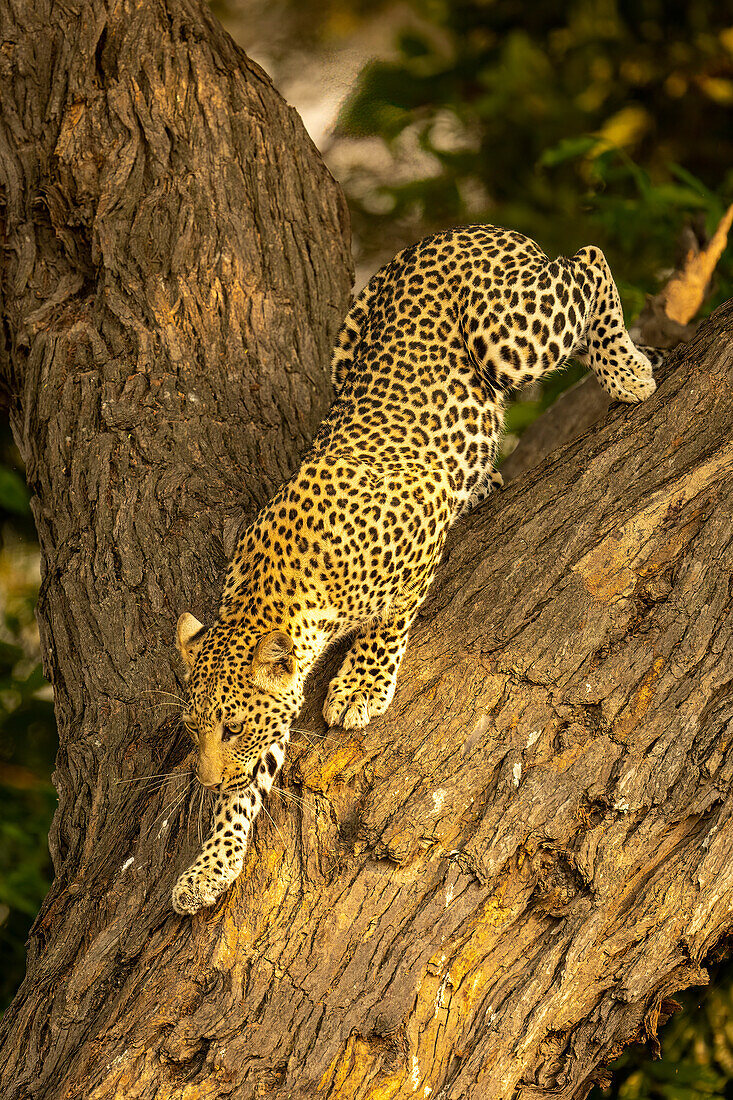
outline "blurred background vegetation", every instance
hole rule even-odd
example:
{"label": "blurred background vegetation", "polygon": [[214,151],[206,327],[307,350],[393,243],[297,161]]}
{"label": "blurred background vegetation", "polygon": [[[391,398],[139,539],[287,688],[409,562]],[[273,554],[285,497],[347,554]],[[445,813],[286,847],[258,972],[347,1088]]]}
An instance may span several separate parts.
{"label": "blurred background vegetation", "polygon": [[57,745],[51,689],[43,678],[34,609],[40,580],[38,547],[21,460],[5,422],[0,429],[0,960],[0,1010],[8,1003],[23,976],[27,933],[50,882],[51,866],[46,837],[57,798],[50,779]]}
{"label": "blurred background vegetation", "polygon": [[[693,237],[704,241],[733,199],[733,7],[728,0],[563,0],[412,0],[212,0],[212,8],[233,36],[267,71],[300,114],[346,193],[352,214],[358,287],[402,246],[447,225],[489,221],[526,232],[554,256],[593,242],[603,248],[617,277],[628,322],[681,259],[680,248]],[[50,781],[55,745],[52,704],[40,670],[38,638],[32,615],[39,579],[38,552],[19,458],[6,428],[0,435],[0,936],[5,964],[0,971],[0,997],[5,1004],[22,976],[25,937],[50,880],[46,837],[55,800]],[[631,1049],[621,1058],[606,1096],[674,1100],[733,1097],[733,967],[717,967],[713,989],[687,994],[684,1009],[662,1031],[662,1060],[650,1062],[648,1049]],[[519,397],[509,410],[507,449],[565,385],[581,376],[578,367]],[[733,248],[721,260],[707,310],[733,294]]]}

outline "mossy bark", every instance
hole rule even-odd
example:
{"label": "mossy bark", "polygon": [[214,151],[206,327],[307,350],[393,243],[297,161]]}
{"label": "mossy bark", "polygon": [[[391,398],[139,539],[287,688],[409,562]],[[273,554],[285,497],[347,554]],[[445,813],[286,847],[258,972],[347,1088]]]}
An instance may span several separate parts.
{"label": "mossy bark", "polygon": [[50,840],[57,876],[32,932],[27,978],[4,1021],[0,1092],[10,1100],[289,1098],[582,1098],[606,1061],[630,1039],[653,1036],[675,990],[705,979],[703,963],[730,928],[733,905],[733,660],[731,656],[733,544],[733,304],[727,304],[662,369],[658,393],[641,407],[614,407],[582,437],[555,451],[461,524],[415,629],[390,712],[359,735],[324,731],[318,713],[330,667],[314,678],[281,784],[257,824],[242,877],[222,904],[191,919],[173,915],[169,890],[196,848],[199,806],[173,699],[183,688],[172,642],[176,613],[187,607],[205,622],[214,612],[226,553],[243,521],[292,468],[328,403],[327,352],[348,297],[350,271],[343,200],[295,116],[210,17],[188,2],[102,4],[93,1],[79,12],[56,5],[3,9],[0,167],[5,175],[2,372],[18,440],[27,462],[45,568],[39,616],[59,717],[58,810]]}

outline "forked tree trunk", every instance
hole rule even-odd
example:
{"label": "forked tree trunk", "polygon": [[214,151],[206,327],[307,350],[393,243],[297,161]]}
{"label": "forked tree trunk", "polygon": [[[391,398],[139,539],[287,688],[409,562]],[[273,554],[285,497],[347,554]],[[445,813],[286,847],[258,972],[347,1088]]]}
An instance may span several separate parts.
{"label": "forked tree trunk", "polygon": [[45,565],[40,615],[48,671],[55,684],[61,743],[56,775],[60,804],[50,839],[57,875],[32,934],[27,978],[4,1022],[0,1093],[9,1100],[289,1098],[584,1098],[599,1067],[630,1039],[653,1035],[674,991],[704,979],[703,962],[730,928],[733,903],[731,574],[733,565],[733,304],[724,306],[663,372],[658,394],[640,408],[614,408],[601,423],[501,492],[458,529],[413,637],[390,712],[358,736],[322,731],[318,713],[328,668],[316,678],[282,784],[258,823],[242,877],[225,901],[189,920],[172,914],[170,887],[196,846],[198,801],[184,779],[172,777],[161,788],[122,781],[184,767],[185,741],[161,691],[181,691],[171,640],[178,610],[213,615],[226,551],[243,519],[290,470],[326,405],[328,346],[347,299],[349,269],[342,199],[298,123],[261,74],[192,3],[87,4],[82,13],[3,10],[2,169],[6,176],[3,367],[17,435],[27,461]]}

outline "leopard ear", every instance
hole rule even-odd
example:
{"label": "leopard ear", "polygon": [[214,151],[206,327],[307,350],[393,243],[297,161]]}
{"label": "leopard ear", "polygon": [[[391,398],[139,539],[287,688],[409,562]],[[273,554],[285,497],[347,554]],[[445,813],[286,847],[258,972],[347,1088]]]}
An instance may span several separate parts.
{"label": "leopard ear", "polygon": [[187,612],[178,617],[176,636],[177,647],[189,671],[192,669],[201,648],[206,629],[194,616]]}
{"label": "leopard ear", "polygon": [[269,633],[260,638],[255,647],[251,669],[251,674],[255,684],[266,690],[277,691],[286,689],[294,676],[297,668],[293,640],[287,633],[277,630]]}

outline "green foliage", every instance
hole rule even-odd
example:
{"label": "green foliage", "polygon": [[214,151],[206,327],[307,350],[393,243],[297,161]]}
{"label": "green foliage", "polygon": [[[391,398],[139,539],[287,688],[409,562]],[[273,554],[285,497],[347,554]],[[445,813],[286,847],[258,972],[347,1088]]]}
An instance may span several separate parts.
{"label": "green foliage", "polygon": [[16,515],[26,516],[30,515],[29,496],[28,490],[24,480],[20,477],[16,471],[4,466],[0,466],[0,508]]}
{"label": "green foliage", "polygon": [[56,747],[56,736],[52,703],[37,694],[46,685],[39,665],[30,664],[19,647],[0,642],[0,796],[2,808],[0,815],[0,940],[0,1011],[9,1002],[23,974],[25,954],[24,946],[31,923],[50,884],[51,868],[47,837],[56,802],[56,795],[49,778]]}
{"label": "green foliage", "polygon": [[6,428],[0,437],[0,713],[0,1010],[7,1006],[23,976],[27,933],[50,883],[51,867],[47,837],[57,798],[49,780],[57,743],[51,694],[38,660],[38,642],[33,613],[38,591],[37,547],[22,466]]}
{"label": "green foliage", "polygon": [[[490,222],[518,229],[537,239],[550,254],[570,254],[586,243],[602,246],[615,272],[628,321],[681,258],[674,246],[684,225],[711,232],[733,196],[733,18],[717,0],[690,0],[672,5],[656,0],[553,0],[532,6],[517,0],[414,0],[397,36],[393,58],[368,63],[340,113],[336,132],[342,137],[378,140],[391,157],[352,167],[343,180],[352,211],[358,257],[367,267],[423,234],[457,223]],[[733,293],[732,251],[719,264],[716,289],[708,309]],[[531,420],[532,407],[509,411],[509,430],[516,433]]]}
{"label": "green foliage", "polygon": [[[645,293],[654,293],[658,288],[660,272],[682,261],[682,255],[675,256],[675,241],[683,224],[693,224],[704,238],[711,236],[729,204],[720,191],[716,193],[680,165],[668,164],[667,179],[655,183],[649,172],[634,162],[619,149],[606,149],[586,164],[589,189],[586,196],[589,214],[600,239],[610,243],[617,253],[623,247],[623,269],[625,274],[626,308],[633,315],[642,307]],[[708,310],[733,294],[733,250],[729,249],[721,258],[717,268],[715,293],[706,305]]]}
{"label": "green foliage", "polygon": [[3,963],[0,973],[0,1010],[5,1008],[12,998],[23,975],[25,966],[25,944],[30,926],[48,889],[51,876],[51,865],[48,850],[48,831],[56,803],[56,795],[50,784],[39,783],[35,789],[23,790],[0,782],[0,796],[4,804],[0,821],[0,848],[3,854],[3,864],[0,876],[0,953]]}
{"label": "green foliage", "polygon": [[[521,229],[556,251],[575,250],[598,223],[588,205],[600,183],[607,187],[609,172],[593,180],[587,171],[597,156],[612,147],[626,151],[662,186],[670,180],[670,164],[678,164],[716,193],[732,185],[733,139],[729,110],[733,102],[733,35],[723,5],[707,0],[670,5],[658,0],[575,0],[529,5],[514,0],[415,0],[413,17],[397,37],[395,58],[368,63],[342,110],[337,129],[344,136],[381,138],[399,161],[419,150],[423,157],[413,173],[401,173],[399,182],[373,174],[370,188],[361,169],[358,180],[345,180],[359,233],[367,253],[380,227],[388,230],[403,216],[423,229],[465,220],[492,221]],[[687,212],[700,208],[700,193],[671,185],[655,197],[666,206]],[[617,246],[620,256],[634,256],[620,233],[604,243]],[[373,213],[373,190],[381,191],[383,212]]]}

